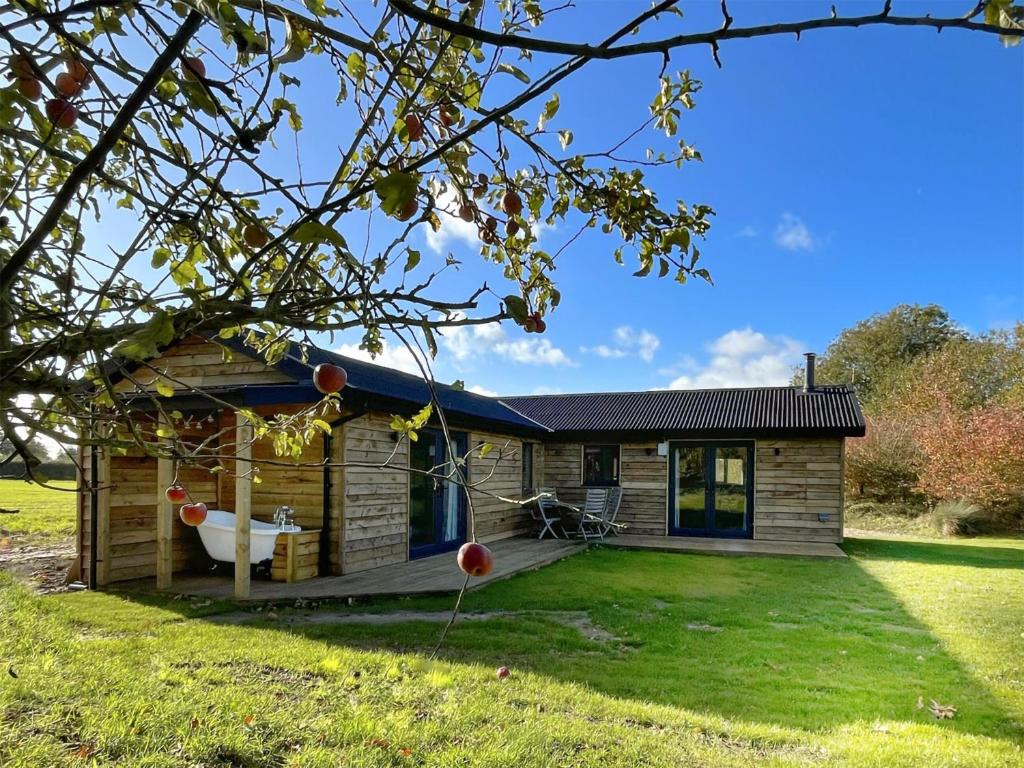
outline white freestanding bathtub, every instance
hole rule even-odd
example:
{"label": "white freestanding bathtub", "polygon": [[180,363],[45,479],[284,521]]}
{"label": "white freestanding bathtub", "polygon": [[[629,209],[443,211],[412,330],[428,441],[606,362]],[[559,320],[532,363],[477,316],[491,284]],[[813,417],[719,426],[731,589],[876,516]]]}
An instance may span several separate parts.
{"label": "white freestanding bathtub", "polygon": [[[206,520],[198,526],[198,531],[203,544],[209,556],[214,560],[222,562],[235,562],[235,514],[222,510],[211,510],[207,512]],[[253,519],[250,523],[250,563],[255,564],[272,559],[278,532],[296,532],[302,529],[298,525],[285,528]]]}

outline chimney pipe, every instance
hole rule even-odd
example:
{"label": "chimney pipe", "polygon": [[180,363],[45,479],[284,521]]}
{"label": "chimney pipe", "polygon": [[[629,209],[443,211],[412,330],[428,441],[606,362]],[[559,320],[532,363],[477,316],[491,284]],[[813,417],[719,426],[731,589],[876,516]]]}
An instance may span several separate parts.
{"label": "chimney pipe", "polygon": [[804,354],[806,361],[804,387],[804,392],[813,392],[815,389],[815,367],[816,353],[809,352]]}

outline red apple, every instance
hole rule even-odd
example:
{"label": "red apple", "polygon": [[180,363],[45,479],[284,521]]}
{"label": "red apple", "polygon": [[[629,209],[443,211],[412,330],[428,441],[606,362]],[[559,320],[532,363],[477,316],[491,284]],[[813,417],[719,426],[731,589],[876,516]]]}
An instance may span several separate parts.
{"label": "red apple", "polygon": [[460,569],[468,575],[480,577],[485,576],[493,570],[493,556],[490,550],[483,545],[476,542],[466,542],[459,550],[457,556],[457,562]]}
{"label": "red apple", "polygon": [[347,372],[341,367],[330,364],[321,364],[316,366],[313,373],[313,382],[315,387],[323,394],[328,394],[340,392],[347,385]]}
{"label": "red apple", "polygon": [[41,97],[42,91],[42,87],[40,81],[32,76],[28,78],[20,78],[17,83],[17,87],[18,91],[22,96],[31,101],[36,101]]}
{"label": "red apple", "polygon": [[15,54],[9,61],[10,70],[14,77],[20,79],[35,78],[36,75],[32,60],[27,56],[19,54]]}
{"label": "red apple", "polygon": [[502,202],[502,208],[504,212],[510,216],[518,216],[522,211],[522,201],[518,193],[513,190],[508,190],[503,197]]}
{"label": "red apple", "polygon": [[207,504],[200,502],[184,504],[180,509],[179,514],[180,518],[185,524],[193,527],[201,525],[205,520],[207,516]]}
{"label": "red apple", "polygon": [[174,483],[165,490],[165,496],[168,501],[175,504],[180,504],[186,502],[188,499],[188,492],[186,488],[178,483]]}
{"label": "red apple", "polygon": [[79,94],[83,87],[82,83],[75,79],[70,73],[65,72],[57,75],[55,83],[56,90],[59,95],[67,99],[73,98]]}
{"label": "red apple", "polygon": [[424,131],[422,122],[418,115],[411,113],[406,115],[404,119],[407,131],[408,138],[410,142],[416,142],[422,139]]}
{"label": "red apple", "polygon": [[546,323],[539,313],[534,314],[534,319],[537,333],[544,333],[546,329]]}
{"label": "red apple", "polygon": [[524,330],[528,333],[534,333],[538,331],[538,327],[537,320],[535,315],[529,315],[526,319],[523,325]]}
{"label": "red apple", "polygon": [[415,215],[418,210],[418,201],[414,198],[410,198],[395,215],[399,221],[408,221]]}
{"label": "red apple", "polygon": [[181,69],[183,78],[187,81],[197,81],[206,77],[206,70],[205,65],[199,57],[193,56],[188,56],[183,58],[183,63]]}
{"label": "red apple", "polygon": [[251,248],[258,249],[263,248],[267,244],[269,239],[266,230],[260,225],[254,223],[250,223],[245,225],[242,233],[245,244]]}
{"label": "red apple", "polygon": [[518,221],[510,218],[506,224],[506,232],[510,237],[515,236],[518,232],[520,228]]}
{"label": "red apple", "polygon": [[510,669],[506,666],[500,666],[496,671],[497,678],[501,680],[507,679],[510,675]]}
{"label": "red apple", "polygon": [[77,119],[77,111],[75,107],[65,99],[61,98],[54,98],[46,102],[45,109],[47,116],[54,125],[59,128],[66,129],[71,128],[75,123]]}
{"label": "red apple", "polygon": [[461,219],[467,222],[471,222],[474,220],[476,211],[476,206],[469,202],[463,202],[458,211],[458,214]]}
{"label": "red apple", "polygon": [[438,115],[438,117],[443,126],[449,127],[455,122],[457,115],[453,107],[449,105],[445,105],[440,108]]}

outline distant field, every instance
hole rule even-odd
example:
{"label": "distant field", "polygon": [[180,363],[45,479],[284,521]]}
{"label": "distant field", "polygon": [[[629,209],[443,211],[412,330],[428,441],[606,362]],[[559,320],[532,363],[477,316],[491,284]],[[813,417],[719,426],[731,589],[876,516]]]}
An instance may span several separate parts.
{"label": "distant field", "polygon": [[0,514],[0,527],[11,533],[29,534],[38,539],[63,538],[73,534],[75,527],[76,494],[72,492],[75,487],[74,481],[52,481],[52,489],[18,480],[0,479],[0,508],[20,510],[17,514]]}

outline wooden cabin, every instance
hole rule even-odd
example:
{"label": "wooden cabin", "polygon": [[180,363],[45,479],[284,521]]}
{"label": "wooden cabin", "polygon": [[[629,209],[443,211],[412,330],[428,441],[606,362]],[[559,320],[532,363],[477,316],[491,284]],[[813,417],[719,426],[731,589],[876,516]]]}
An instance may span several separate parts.
{"label": "wooden cabin", "polygon": [[[452,454],[466,457],[478,540],[487,543],[532,532],[531,511],[514,501],[537,488],[550,487],[566,502],[580,502],[589,486],[620,486],[623,490],[619,520],[623,535],[741,538],[788,542],[841,542],[842,536],[843,440],[864,434],[864,420],[853,391],[841,387],[788,387],[733,390],[671,391],[491,398],[443,385],[434,386],[452,441],[447,443],[435,417],[411,442],[392,428],[394,414],[410,417],[430,401],[430,388],[421,378],[318,349],[307,349],[305,360],[295,345],[276,366],[264,363],[237,341],[191,337],[115,382],[141,430],[161,430],[154,403],[181,416],[173,425],[178,439],[203,447],[200,461],[181,464],[136,450],[119,453],[104,448],[84,453],[78,525],[78,570],[92,587],[152,576],[161,588],[171,587],[176,573],[210,568],[211,560],[197,530],[183,524],[163,493],[175,477],[211,509],[233,511],[237,519],[236,595],[248,595],[251,562],[247,545],[252,526],[272,522],[277,509],[290,506],[303,537],[278,537],[268,575],[278,579],[351,574],[455,549],[468,538],[466,493],[453,484],[410,471],[444,466]],[[297,455],[279,456],[270,438],[252,440],[252,425],[235,415],[239,409],[264,418],[287,418],[323,401],[312,383],[312,367],[325,362],[342,366],[349,374],[340,407],[329,416],[330,431],[316,434]]]}

